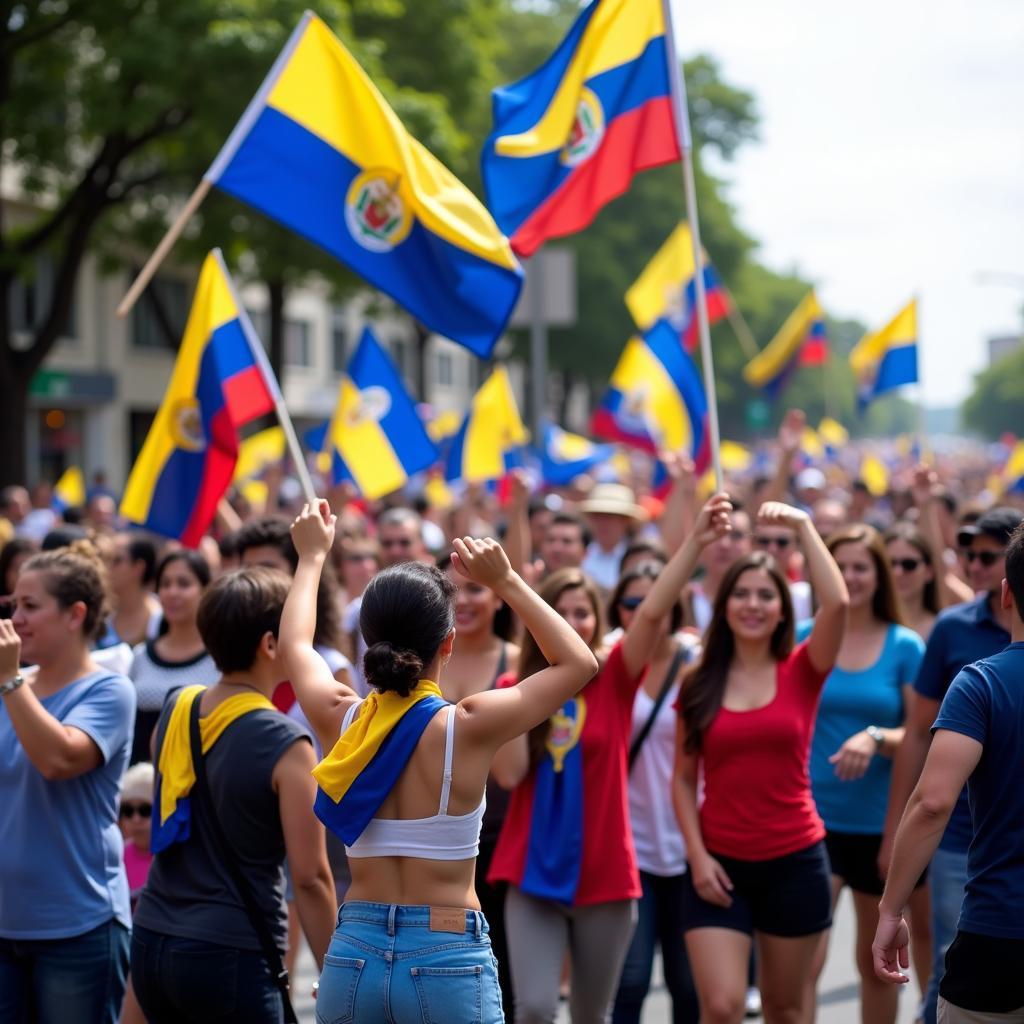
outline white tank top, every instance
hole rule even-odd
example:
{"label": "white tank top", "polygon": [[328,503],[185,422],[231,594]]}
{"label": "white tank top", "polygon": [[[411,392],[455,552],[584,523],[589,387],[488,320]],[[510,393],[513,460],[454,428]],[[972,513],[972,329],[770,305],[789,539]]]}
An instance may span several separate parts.
{"label": "white tank top", "polygon": [[[449,815],[447,811],[451,787],[454,726],[456,707],[451,705],[447,715],[444,767],[439,810],[435,816],[416,819],[372,819],[354,844],[345,847],[348,857],[369,857],[402,856],[433,860],[462,860],[478,856],[481,825],[486,805],[486,794],[476,809],[464,815]],[[342,732],[348,728],[360,705],[355,703],[345,715]]]}

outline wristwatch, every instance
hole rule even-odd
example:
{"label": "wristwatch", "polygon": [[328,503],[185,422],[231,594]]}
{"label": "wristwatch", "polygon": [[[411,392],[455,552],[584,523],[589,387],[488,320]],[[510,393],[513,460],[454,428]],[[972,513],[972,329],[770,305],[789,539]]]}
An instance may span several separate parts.
{"label": "wristwatch", "polygon": [[882,729],[875,725],[869,725],[865,730],[869,737],[875,741],[877,747],[880,748],[884,745],[885,737]]}
{"label": "wristwatch", "polygon": [[25,683],[25,678],[20,672],[10,680],[0,685],[0,697],[5,696],[17,689]]}

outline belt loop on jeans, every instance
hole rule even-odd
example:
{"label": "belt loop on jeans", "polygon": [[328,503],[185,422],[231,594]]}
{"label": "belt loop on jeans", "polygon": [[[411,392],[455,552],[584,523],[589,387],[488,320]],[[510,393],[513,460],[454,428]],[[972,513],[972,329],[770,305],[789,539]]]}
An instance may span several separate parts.
{"label": "belt loop on jeans", "polygon": [[475,933],[475,939],[480,940],[482,936],[483,924],[483,915],[482,911],[474,911]]}
{"label": "belt loop on jeans", "polygon": [[398,905],[389,905],[388,926],[388,933],[391,937],[395,935],[395,928]]}

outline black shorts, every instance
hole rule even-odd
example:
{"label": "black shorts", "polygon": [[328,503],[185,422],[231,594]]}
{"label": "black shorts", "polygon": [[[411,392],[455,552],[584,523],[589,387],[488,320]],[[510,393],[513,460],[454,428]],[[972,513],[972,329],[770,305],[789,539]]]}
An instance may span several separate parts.
{"label": "black shorts", "polygon": [[[826,831],[825,843],[831,865],[831,873],[841,879],[854,892],[876,896],[882,896],[885,883],[878,871],[877,860],[882,840],[881,834],[860,834]],[[915,883],[915,890],[924,885],[927,879],[927,869]]]}
{"label": "black shorts", "polygon": [[939,994],[948,1002],[962,1009],[982,1013],[1009,1013],[1024,1006],[1024,975],[1021,970],[1024,959],[1024,939],[1006,939],[959,931],[946,954],[945,971],[939,987]]}
{"label": "black shorts", "polygon": [[706,927],[726,928],[752,935],[754,931],[781,937],[800,937],[825,931],[831,924],[831,890],[829,864],[823,841],[786,856],[764,861],[743,861],[710,852],[733,882],[731,907],[725,908],[705,901],[696,893],[689,871],[684,878],[683,924],[686,931]]}

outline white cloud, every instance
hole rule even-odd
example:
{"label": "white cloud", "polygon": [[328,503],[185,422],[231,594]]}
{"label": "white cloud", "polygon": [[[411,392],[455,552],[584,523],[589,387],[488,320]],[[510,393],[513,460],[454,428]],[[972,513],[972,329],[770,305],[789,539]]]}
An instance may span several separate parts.
{"label": "white cloud", "polygon": [[[868,0],[842,5],[829,0],[726,0],[715,4],[673,0],[678,46],[684,56],[706,51],[719,59],[726,79],[755,93],[762,118],[761,141],[742,150],[736,162],[723,168],[742,223],[762,244],[761,257],[781,270],[795,266],[819,283],[822,300],[837,316],[854,316],[879,327],[914,293],[920,295],[922,378],[926,400],[933,405],[959,401],[970,389],[972,374],[985,365],[987,336],[1020,329],[1024,286],[1024,4],[1019,0]],[[1019,288],[982,286],[976,276],[987,269],[1020,274]]]}

